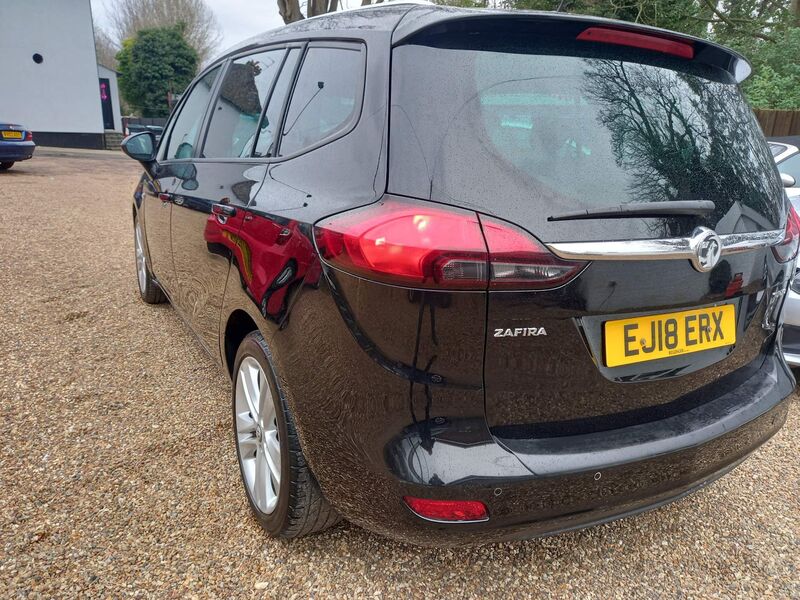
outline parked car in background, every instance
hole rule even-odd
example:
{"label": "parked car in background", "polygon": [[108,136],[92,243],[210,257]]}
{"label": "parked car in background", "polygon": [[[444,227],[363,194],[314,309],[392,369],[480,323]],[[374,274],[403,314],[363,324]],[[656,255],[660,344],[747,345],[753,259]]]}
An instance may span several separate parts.
{"label": "parked car in background", "polygon": [[163,127],[158,125],[148,125],[137,123],[128,123],[125,129],[125,136],[148,131],[154,134],[156,142],[160,142],[161,137],[163,133]]}
{"label": "parked car in background", "polygon": [[787,195],[791,198],[800,198],[800,136],[790,136],[786,137],[774,137],[768,138],[769,145],[776,162],[779,171],[793,178],[795,182],[794,185],[787,187]]}
{"label": "parked car in background", "polygon": [[3,122],[0,121],[0,170],[6,170],[12,167],[16,162],[31,159],[36,146],[33,140],[32,132],[20,125]]}
{"label": "parked car in background", "polygon": [[150,132],[129,136],[122,149],[145,167],[131,206],[139,294],[148,304],[169,300],[231,380],[231,417],[241,477],[251,510],[271,536],[295,537],[327,528],[341,516],[379,533],[422,544],[476,543],[556,533],[634,514],[682,497],[730,471],[783,426],[795,382],[777,344],[780,313],[800,240],[800,219],[788,203],[769,148],[738,86],[751,70],[741,55],[703,39],[628,23],[557,13],[483,11],[399,3],[324,15],[269,32],[223,55],[200,73],[173,112],[158,148]]}
{"label": "parked car in background", "polygon": [[[781,341],[785,360],[791,367],[800,368],[800,269],[798,269],[789,288],[784,305],[782,337]],[[800,211],[800,136],[789,136],[787,137],[774,137],[768,138],[770,148],[776,162],[779,172],[795,179],[795,184],[785,190],[795,209]]]}

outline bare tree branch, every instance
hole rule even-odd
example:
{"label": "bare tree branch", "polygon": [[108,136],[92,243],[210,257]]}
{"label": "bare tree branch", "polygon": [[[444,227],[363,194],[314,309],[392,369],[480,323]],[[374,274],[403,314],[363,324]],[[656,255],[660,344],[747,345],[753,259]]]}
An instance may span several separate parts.
{"label": "bare tree branch", "polygon": [[122,41],[134,37],[137,31],[149,28],[183,24],[185,28],[185,38],[198,54],[201,62],[209,58],[221,41],[221,34],[218,23],[213,13],[203,0],[106,0],[106,7],[111,26],[112,39],[116,45],[121,46]]}

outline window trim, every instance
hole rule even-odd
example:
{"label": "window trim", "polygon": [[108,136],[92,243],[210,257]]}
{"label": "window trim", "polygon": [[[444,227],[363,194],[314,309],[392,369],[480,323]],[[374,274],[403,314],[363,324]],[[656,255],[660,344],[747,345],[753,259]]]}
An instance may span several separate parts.
{"label": "window trim", "polygon": [[251,150],[251,155],[247,158],[255,159],[260,161],[265,160],[270,161],[278,156],[254,156],[254,153],[257,148],[263,121],[265,119],[267,110],[278,82],[281,76],[292,49],[297,48],[300,52],[291,74],[288,89],[279,112],[278,121],[278,126],[275,143],[275,147],[277,152],[280,143],[282,130],[289,99],[294,88],[297,75],[308,45],[308,42],[304,42],[298,46],[286,47],[280,70],[271,87],[267,101],[263,109],[258,123],[256,139]]}

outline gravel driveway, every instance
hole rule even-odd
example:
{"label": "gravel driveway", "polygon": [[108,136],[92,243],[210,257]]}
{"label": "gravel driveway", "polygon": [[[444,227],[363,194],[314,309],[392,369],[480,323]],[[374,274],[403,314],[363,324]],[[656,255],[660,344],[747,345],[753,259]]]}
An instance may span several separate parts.
{"label": "gravel driveway", "polygon": [[169,306],[150,307],[139,301],[135,281],[130,203],[139,168],[119,153],[41,150],[40,155],[0,175],[0,440],[0,596],[242,596],[517,597],[536,595],[595,597],[800,597],[800,406],[795,400],[785,429],[740,467],[707,489],[656,511],[588,530],[540,540],[456,550],[423,549],[396,543],[344,523],[323,534],[288,543],[268,539],[250,516],[240,484],[230,426],[229,385]]}

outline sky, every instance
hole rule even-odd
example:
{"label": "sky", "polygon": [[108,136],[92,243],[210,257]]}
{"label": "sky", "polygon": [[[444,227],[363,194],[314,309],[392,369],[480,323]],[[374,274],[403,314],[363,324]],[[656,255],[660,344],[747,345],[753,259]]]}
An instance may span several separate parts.
{"label": "sky", "polygon": [[[217,50],[218,53],[248,38],[284,24],[278,13],[276,0],[206,0],[207,5],[214,13],[219,23],[223,38]],[[92,11],[95,25],[108,31],[107,9],[113,5],[113,0],[91,0]]]}

